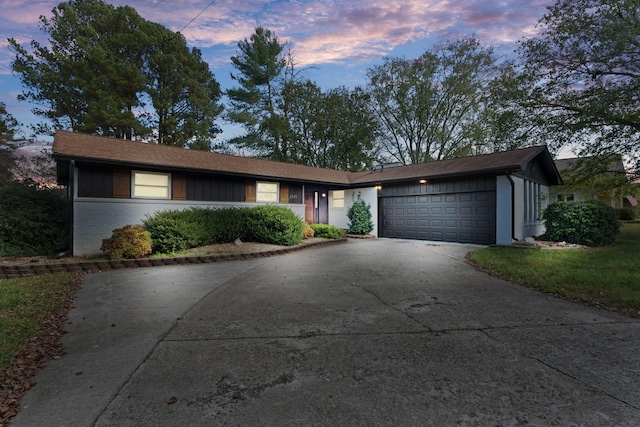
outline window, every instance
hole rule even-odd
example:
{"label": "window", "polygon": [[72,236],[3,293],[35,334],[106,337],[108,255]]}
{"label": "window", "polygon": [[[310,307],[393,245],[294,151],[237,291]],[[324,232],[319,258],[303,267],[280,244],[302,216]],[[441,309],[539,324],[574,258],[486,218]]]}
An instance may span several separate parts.
{"label": "window", "polygon": [[560,201],[574,201],[575,199],[575,198],[574,194],[558,194],[557,196],[557,200]]}
{"label": "window", "polygon": [[132,197],[139,198],[170,199],[170,174],[162,173],[142,172],[133,171],[132,192]]}
{"label": "window", "polygon": [[256,202],[278,203],[279,199],[279,183],[261,182],[257,182],[256,197]]}
{"label": "window", "polygon": [[345,192],[342,190],[338,190],[336,191],[332,191],[332,208],[337,209],[341,209],[345,207],[345,201],[344,203],[345,196]]}

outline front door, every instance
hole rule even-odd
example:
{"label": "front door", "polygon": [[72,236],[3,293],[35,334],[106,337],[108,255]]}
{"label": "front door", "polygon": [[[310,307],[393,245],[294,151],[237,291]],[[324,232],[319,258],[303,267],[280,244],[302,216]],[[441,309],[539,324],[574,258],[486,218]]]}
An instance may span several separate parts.
{"label": "front door", "polygon": [[305,187],[304,193],[305,213],[305,221],[310,224],[315,223],[328,223],[328,190],[314,187]]}

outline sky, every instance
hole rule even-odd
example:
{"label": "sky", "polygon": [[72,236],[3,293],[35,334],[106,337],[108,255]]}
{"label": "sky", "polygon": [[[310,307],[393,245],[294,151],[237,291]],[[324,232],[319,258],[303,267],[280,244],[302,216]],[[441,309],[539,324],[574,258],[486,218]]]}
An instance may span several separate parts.
{"label": "sky", "polygon": [[[105,0],[115,6],[130,5],[146,20],[159,23],[173,31],[180,31],[185,37],[189,46],[199,48],[223,90],[235,86],[229,75],[232,71],[230,57],[235,55],[238,41],[249,38],[257,26],[268,28],[291,47],[298,69],[304,69],[305,75],[325,89],[343,86],[352,87],[366,83],[366,69],[381,64],[384,56],[414,58],[441,42],[473,35],[502,55],[512,56],[518,40],[535,35],[537,23],[553,0],[213,0]],[[47,35],[39,29],[41,15],[52,17],[51,10],[61,2],[45,0],[0,0],[0,102],[5,102],[8,112],[24,125],[41,121],[30,112],[33,106],[16,98],[24,90],[18,77],[12,74],[11,65],[14,55],[6,40],[11,37],[26,48],[32,39],[46,44]],[[223,126],[222,140],[238,132],[230,126]]]}

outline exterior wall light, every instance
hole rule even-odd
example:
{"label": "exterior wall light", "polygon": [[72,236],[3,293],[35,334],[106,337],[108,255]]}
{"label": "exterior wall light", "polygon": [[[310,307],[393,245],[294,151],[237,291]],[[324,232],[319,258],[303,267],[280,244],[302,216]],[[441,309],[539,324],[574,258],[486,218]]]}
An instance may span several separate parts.
{"label": "exterior wall light", "polygon": [[427,180],[425,179],[420,179],[419,182],[421,184],[426,184],[427,182]]}

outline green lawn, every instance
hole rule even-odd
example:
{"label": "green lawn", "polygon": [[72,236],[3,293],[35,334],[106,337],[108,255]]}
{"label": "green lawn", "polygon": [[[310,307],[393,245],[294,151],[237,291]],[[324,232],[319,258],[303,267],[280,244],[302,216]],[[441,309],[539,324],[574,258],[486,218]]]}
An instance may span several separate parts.
{"label": "green lawn", "polygon": [[583,249],[530,249],[503,247],[488,248],[476,251],[470,255],[470,261],[492,274],[576,301],[597,305],[603,305],[640,318],[640,224],[624,224],[615,243],[609,246]]}
{"label": "green lawn", "polygon": [[73,293],[77,288],[79,279],[77,274],[62,273],[11,279],[0,279],[0,367],[6,367],[12,364],[16,356],[30,344],[34,344],[34,339],[45,323],[52,324],[59,323],[60,317],[66,315]]}

